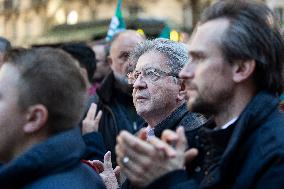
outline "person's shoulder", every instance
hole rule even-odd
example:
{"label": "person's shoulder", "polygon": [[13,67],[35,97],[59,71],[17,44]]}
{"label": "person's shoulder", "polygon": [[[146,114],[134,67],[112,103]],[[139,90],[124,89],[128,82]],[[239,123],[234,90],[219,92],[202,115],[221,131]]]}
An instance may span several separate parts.
{"label": "person's shoulder", "polygon": [[261,153],[266,157],[267,153],[271,154],[276,154],[280,155],[284,158],[284,142],[283,138],[284,134],[284,113],[281,112],[277,110],[273,112],[272,111],[271,115],[266,118],[266,120],[262,120],[257,130],[253,133],[252,134],[254,142]]}
{"label": "person's shoulder", "polygon": [[105,187],[100,177],[92,168],[85,164],[80,162],[76,166],[61,171],[57,171],[53,173],[47,175],[35,181],[29,185],[24,188],[28,189],[53,189],[58,188],[65,189],[105,189]]}
{"label": "person's shoulder", "polygon": [[279,109],[277,109],[272,112],[271,113],[267,118],[260,123],[260,128],[262,129],[269,130],[271,132],[275,132],[275,134],[281,133],[282,135],[284,131],[284,112],[279,111]]}
{"label": "person's shoulder", "polygon": [[207,120],[202,114],[190,112],[187,112],[186,114],[180,122],[179,125],[183,126],[185,130],[186,131],[190,131],[195,130],[199,128],[208,121]]}

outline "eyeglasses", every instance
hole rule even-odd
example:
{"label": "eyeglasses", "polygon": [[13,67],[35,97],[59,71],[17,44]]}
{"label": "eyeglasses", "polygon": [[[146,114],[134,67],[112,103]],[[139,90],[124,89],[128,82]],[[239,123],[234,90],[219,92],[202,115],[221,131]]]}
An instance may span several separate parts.
{"label": "eyeglasses", "polygon": [[142,69],[142,71],[134,71],[127,74],[128,78],[128,83],[133,85],[140,75],[141,75],[143,79],[147,80],[148,81],[154,82],[161,78],[161,77],[170,76],[178,78],[176,77],[179,77],[175,74],[171,73],[169,73],[156,69],[157,68],[145,68],[147,69]]}

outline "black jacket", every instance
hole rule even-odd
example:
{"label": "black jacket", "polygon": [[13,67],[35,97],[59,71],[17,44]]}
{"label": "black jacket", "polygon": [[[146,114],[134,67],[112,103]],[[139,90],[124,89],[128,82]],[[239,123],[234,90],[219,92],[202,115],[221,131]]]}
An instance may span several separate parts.
{"label": "black jacket", "polygon": [[[189,112],[186,106],[186,104],[183,104],[174,111],[165,119],[164,120],[154,127],[154,130],[155,136],[160,138],[163,131],[167,129],[173,130],[175,131],[180,125],[184,128],[186,135],[188,141],[192,141],[193,138],[196,134],[197,129],[201,127],[206,121],[206,119],[203,115],[191,112]],[[122,187],[124,189],[136,188],[130,184],[132,183],[127,179],[123,184]],[[143,128],[147,126],[146,122],[143,126]],[[192,146],[191,142],[189,145]]]}
{"label": "black jacket", "polygon": [[[148,188],[179,188],[226,189],[254,189],[252,188],[265,189],[270,188],[279,189],[284,187],[284,142],[283,138],[284,134],[284,114],[278,110],[278,98],[266,92],[261,92],[254,97],[241,114],[236,122],[231,126],[233,129],[231,132],[230,137],[222,154],[218,160],[208,168],[206,173],[201,180],[194,179],[193,175],[189,176],[184,170],[178,170],[163,176],[152,183]],[[207,148],[208,152],[213,152],[214,148]],[[196,137],[200,142],[205,140],[199,140],[202,136]],[[206,149],[207,144],[202,148]],[[202,147],[202,142],[198,147]],[[214,156],[210,158],[214,161]]]}
{"label": "black jacket", "polygon": [[59,188],[64,189],[104,189],[105,187],[99,175],[87,165],[81,162],[81,158],[85,151],[85,145],[82,139],[80,130],[77,128],[75,129],[69,130],[56,135],[49,138],[45,141],[32,147],[32,148],[20,156],[8,163],[1,166],[0,169],[0,184],[1,188],[14,189],[20,188],[35,189],[55,189]]}
{"label": "black jacket", "polygon": [[[174,111],[165,119],[154,127],[154,133],[156,137],[160,138],[163,131],[167,129],[173,130],[175,131],[176,130],[178,126],[183,126],[186,133],[189,133],[197,128],[198,128],[206,122],[206,118],[203,115],[191,112],[189,112],[186,106],[186,104],[183,104]],[[147,123],[145,123],[139,128],[146,127],[147,127]]]}

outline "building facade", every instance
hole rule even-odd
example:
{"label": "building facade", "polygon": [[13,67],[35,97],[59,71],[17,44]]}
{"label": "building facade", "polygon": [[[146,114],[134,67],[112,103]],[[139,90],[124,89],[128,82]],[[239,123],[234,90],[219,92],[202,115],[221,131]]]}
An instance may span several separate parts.
{"label": "building facade", "polygon": [[[116,0],[0,0],[0,36],[4,36],[10,40],[14,46],[26,46],[37,43],[53,43],[58,42],[68,35],[71,37],[67,39],[72,41],[72,34],[68,32],[58,36],[49,41],[45,37],[52,28],[59,25],[67,25],[75,25],[79,23],[84,23],[102,20],[110,19],[114,14],[116,6]],[[123,16],[126,18],[136,19],[135,18],[151,19],[155,18],[156,19],[164,20],[175,28],[189,30],[196,21],[199,13],[203,7],[208,5],[214,1],[210,0],[124,0],[122,8]],[[267,3],[273,8],[283,17],[284,0],[267,0]]]}
{"label": "building facade", "polygon": [[[110,19],[114,14],[116,6],[116,0],[0,0],[0,35],[7,38],[15,45],[29,45],[38,42],[39,37],[40,38],[53,27],[59,25],[71,25],[83,22],[88,22],[98,20]],[[135,17],[144,18],[154,18],[167,20],[181,27],[185,19],[190,20],[188,9],[184,8],[184,2],[180,0],[124,0],[122,10],[125,18],[131,18]]]}

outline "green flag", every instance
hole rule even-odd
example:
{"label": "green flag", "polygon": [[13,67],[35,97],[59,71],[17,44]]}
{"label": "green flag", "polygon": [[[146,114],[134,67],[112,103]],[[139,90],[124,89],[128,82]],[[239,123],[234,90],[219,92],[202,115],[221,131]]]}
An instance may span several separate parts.
{"label": "green flag", "polygon": [[122,0],[118,0],[115,14],[112,18],[111,21],[107,34],[106,40],[109,41],[111,40],[115,33],[125,30],[126,26],[124,19],[122,15],[121,7],[122,3]]}
{"label": "green flag", "polygon": [[170,35],[171,29],[166,23],[163,29],[160,34],[159,38],[165,38],[170,39]]}

